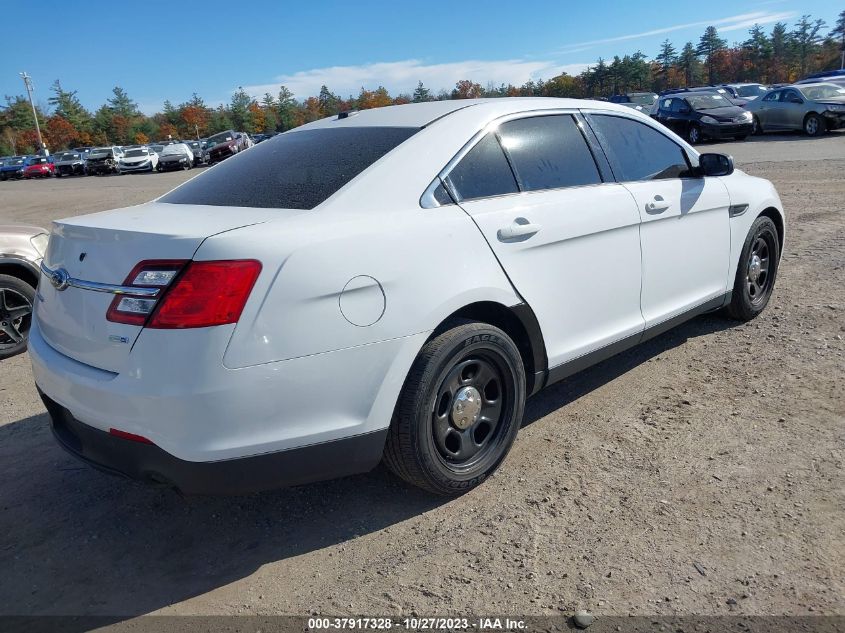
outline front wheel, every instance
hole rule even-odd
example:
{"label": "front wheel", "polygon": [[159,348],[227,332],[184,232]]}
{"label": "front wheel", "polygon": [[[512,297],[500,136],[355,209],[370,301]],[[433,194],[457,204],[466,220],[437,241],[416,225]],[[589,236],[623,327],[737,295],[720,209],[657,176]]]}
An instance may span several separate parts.
{"label": "front wheel", "polygon": [[28,335],[31,323],[35,289],[27,283],[16,277],[0,274],[0,360],[22,353],[26,348]]}
{"label": "front wheel", "polygon": [[393,415],[384,454],[384,461],[393,472],[406,481],[437,494],[453,496],[459,495],[482,483],[504,460],[514,441],[522,420],[525,401],[526,382],[522,360],[516,345],[502,330],[487,324],[456,319],[423,347],[408,374]]}
{"label": "front wheel", "polygon": [[696,124],[691,124],[688,129],[687,134],[687,139],[690,143],[694,145],[700,143],[702,139],[701,128]]}
{"label": "front wheel", "polygon": [[764,216],[757,218],[752,225],[744,244],[738,265],[730,304],[727,308],[728,314],[737,320],[750,321],[764,310],[771,296],[776,279],[780,255],[780,246],[776,226],[770,218]]}
{"label": "front wheel", "polygon": [[825,121],[818,115],[814,113],[810,113],[806,118],[804,122],[804,130],[807,135],[813,137],[820,136],[825,133]]}
{"label": "front wheel", "polygon": [[755,115],[753,115],[752,120],[752,129],[751,133],[754,135],[760,135],[763,133],[763,129],[758,117]]}

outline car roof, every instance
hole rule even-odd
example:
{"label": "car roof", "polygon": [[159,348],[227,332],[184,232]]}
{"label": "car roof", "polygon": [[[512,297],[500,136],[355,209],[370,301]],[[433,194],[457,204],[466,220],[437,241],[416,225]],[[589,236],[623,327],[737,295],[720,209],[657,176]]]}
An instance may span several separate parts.
{"label": "car roof", "polygon": [[630,108],[604,101],[567,98],[539,97],[503,97],[501,98],[490,98],[425,102],[382,107],[337,115],[306,124],[286,133],[296,133],[301,131],[325,128],[354,127],[407,127],[422,128],[459,111],[469,113],[471,118],[483,120],[489,117],[491,111],[496,111],[498,116],[532,110],[598,108],[628,113]]}

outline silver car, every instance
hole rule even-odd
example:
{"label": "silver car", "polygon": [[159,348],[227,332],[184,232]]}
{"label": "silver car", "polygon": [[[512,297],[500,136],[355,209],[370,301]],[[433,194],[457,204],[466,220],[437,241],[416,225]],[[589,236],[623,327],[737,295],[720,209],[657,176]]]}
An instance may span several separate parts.
{"label": "silver car", "polygon": [[26,349],[37,283],[40,275],[39,266],[46,250],[48,239],[48,231],[39,227],[20,225],[0,225],[0,360],[19,354]]}
{"label": "silver car", "polygon": [[827,82],[812,83],[788,86],[772,90],[762,97],[749,102],[745,107],[753,116],[753,133],[793,130],[802,130],[810,136],[819,136],[830,130],[845,128],[845,87]]}

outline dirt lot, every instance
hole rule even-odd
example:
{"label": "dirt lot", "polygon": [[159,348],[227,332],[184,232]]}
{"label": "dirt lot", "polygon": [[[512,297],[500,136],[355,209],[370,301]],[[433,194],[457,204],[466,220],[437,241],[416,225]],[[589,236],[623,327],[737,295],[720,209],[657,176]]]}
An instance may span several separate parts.
{"label": "dirt lot", "polygon": [[[0,363],[0,614],[310,614],[560,614],[584,607],[597,614],[845,614],[845,443],[845,133],[814,141],[798,136],[707,147],[733,153],[744,170],[773,180],[782,196],[790,221],[787,245],[773,302],[759,319],[744,326],[715,315],[703,317],[548,390],[529,402],[526,424],[502,470],[485,485],[457,500],[437,499],[399,483],[382,469],[368,475],[244,498],[184,498],[97,473],[64,454],[52,441],[25,355]],[[0,183],[0,219],[46,224],[50,219],[142,201],[161,193],[188,174]]]}

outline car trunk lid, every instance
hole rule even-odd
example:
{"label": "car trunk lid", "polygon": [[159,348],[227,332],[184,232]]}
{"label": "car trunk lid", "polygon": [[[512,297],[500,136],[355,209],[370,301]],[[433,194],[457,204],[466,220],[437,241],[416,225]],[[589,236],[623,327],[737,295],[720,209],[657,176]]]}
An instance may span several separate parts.
{"label": "car trunk lid", "polygon": [[[280,214],[279,210],[151,203],[144,205],[56,221],[53,225],[44,264],[52,270],[64,269],[70,278],[103,284],[122,285],[133,268],[142,260],[190,260],[204,239],[212,235],[277,218]],[[45,340],[58,351],[80,362],[109,371],[120,372],[142,327],[108,321],[106,315],[115,294],[70,286],[59,291],[42,273],[35,308],[38,325]]]}

